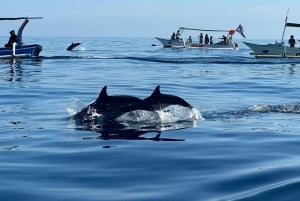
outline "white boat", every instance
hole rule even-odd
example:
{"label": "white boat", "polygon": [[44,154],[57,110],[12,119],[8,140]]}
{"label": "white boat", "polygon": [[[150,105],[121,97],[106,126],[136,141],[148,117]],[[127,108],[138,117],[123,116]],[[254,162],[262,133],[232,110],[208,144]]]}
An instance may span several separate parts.
{"label": "white boat", "polygon": [[178,29],[177,34],[180,33],[181,36],[184,30],[185,30],[201,32],[226,32],[228,36],[223,36],[222,40],[216,43],[206,43],[203,41],[198,40],[197,42],[192,42],[188,39],[185,40],[182,38],[177,37],[176,39],[167,39],[163,38],[155,37],[162,45],[163,47],[180,48],[194,48],[215,49],[229,49],[233,50],[238,49],[238,44],[232,41],[232,37],[236,31],[237,32],[239,33],[244,37],[245,37],[242,25],[240,24],[236,29],[226,30],[218,30],[198,29],[181,27]]}
{"label": "white boat", "polygon": [[286,15],[285,23],[282,36],[281,42],[275,42],[275,44],[265,44],[265,45],[246,42],[244,42],[253,52],[256,58],[283,58],[285,57],[290,58],[300,58],[300,47],[290,47],[285,45],[283,41],[286,27],[300,27],[300,24],[294,23],[288,23],[287,21],[288,15]]}
{"label": "white boat", "polygon": [[284,45],[284,43],[280,43],[270,44],[263,45],[246,42],[244,42],[253,52],[256,58],[281,58],[286,57],[290,58],[299,57],[300,59],[300,48],[298,47],[289,47]]}
{"label": "white boat", "polygon": [[229,41],[225,43],[224,42],[220,42],[211,44],[207,44],[193,43],[186,43],[185,47],[190,48],[196,48],[213,49],[227,49],[234,50],[238,49],[238,44],[232,41]]}

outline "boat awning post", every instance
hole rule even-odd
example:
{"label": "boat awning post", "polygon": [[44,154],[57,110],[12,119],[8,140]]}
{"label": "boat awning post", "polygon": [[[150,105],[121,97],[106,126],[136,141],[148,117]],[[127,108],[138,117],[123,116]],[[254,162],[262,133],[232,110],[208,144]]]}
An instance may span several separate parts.
{"label": "boat awning post", "polygon": [[12,56],[15,56],[16,52],[16,44],[15,41],[12,45],[12,53],[13,51]]}
{"label": "boat awning post", "polygon": [[285,20],[283,32],[281,42],[282,45],[283,43],[283,50],[284,52],[283,51],[284,55],[282,56],[286,57],[286,49],[284,43],[284,36],[287,24],[288,14],[289,10],[288,8]]}

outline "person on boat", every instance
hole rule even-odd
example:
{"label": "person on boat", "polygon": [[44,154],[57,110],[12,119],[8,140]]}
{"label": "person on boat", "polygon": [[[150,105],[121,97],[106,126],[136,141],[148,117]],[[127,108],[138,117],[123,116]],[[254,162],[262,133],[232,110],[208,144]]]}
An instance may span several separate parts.
{"label": "person on boat", "polygon": [[210,40],[209,38],[210,42],[210,45],[213,45],[213,36],[210,36]]}
{"label": "person on boat", "polygon": [[199,36],[198,37],[200,45],[201,44],[203,44],[203,34],[201,32]]}
{"label": "person on boat", "polygon": [[171,40],[175,40],[176,39],[176,35],[174,31],[173,34],[171,36]]}
{"label": "person on boat", "polygon": [[192,37],[190,35],[187,40],[187,43],[192,43]]}
{"label": "person on boat", "polygon": [[227,38],[227,42],[230,43],[232,42],[232,35],[230,34],[228,34]]}
{"label": "person on boat", "polygon": [[223,44],[227,44],[227,39],[225,35],[223,35],[222,38],[219,38],[223,40],[222,42]]}
{"label": "person on boat", "polygon": [[209,38],[208,34],[205,34],[205,44],[209,44]]}
{"label": "person on boat", "polygon": [[291,35],[289,41],[288,42],[290,45],[290,47],[295,47],[295,44],[296,42],[293,35]]}
{"label": "person on boat", "polygon": [[177,30],[176,35],[176,39],[180,39],[180,30]]}
{"label": "person on boat", "polygon": [[16,35],[14,30],[13,30],[11,31],[10,32],[10,37],[8,42],[7,43],[6,45],[5,43],[5,47],[9,47],[12,48],[14,42],[15,44],[17,41],[17,35]]}

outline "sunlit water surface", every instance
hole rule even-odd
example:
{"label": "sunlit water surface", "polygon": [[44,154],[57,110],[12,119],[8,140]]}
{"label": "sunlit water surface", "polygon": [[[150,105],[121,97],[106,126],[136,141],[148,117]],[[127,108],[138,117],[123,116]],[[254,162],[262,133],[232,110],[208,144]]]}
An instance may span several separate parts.
{"label": "sunlit water surface", "polygon": [[[29,38],[26,42],[33,42],[42,44],[44,48],[39,59],[0,60],[0,200],[22,200],[103,201],[203,200],[297,200],[300,196],[300,137],[299,133],[300,117],[300,101],[299,97],[300,81],[300,59],[255,59],[240,41],[240,51],[188,49],[169,49],[151,45],[159,43],[154,38]],[[161,85],[161,92],[180,96],[199,110],[205,119],[196,121],[193,125],[174,126],[163,130],[158,138],[156,132],[146,132],[135,138],[127,138],[122,135],[103,136],[99,130],[83,129],[70,120],[70,110],[85,106],[97,99],[100,89],[107,84],[109,94],[133,95],[142,98],[149,96],[157,85]],[[71,42],[83,42],[72,52],[64,51]],[[253,41],[263,43],[266,41]]]}

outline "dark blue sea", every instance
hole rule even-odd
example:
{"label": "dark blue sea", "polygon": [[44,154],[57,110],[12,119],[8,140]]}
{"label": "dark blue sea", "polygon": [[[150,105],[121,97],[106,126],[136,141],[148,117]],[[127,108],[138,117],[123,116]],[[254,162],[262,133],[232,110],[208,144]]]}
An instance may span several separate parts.
{"label": "dark blue sea", "polygon": [[[300,59],[255,59],[248,48],[239,41],[240,50],[169,49],[151,45],[159,43],[153,38],[83,38],[35,37],[23,39],[28,43],[40,43],[43,47],[40,58],[28,59],[0,60],[0,200],[29,201],[37,200],[50,201],[146,201],[161,200],[165,201],[234,200],[299,200],[300,193]],[[204,119],[195,121],[195,125],[178,127],[174,125],[162,131],[160,137],[156,137],[157,133],[149,131],[135,138],[129,138],[120,135],[104,136],[99,130],[83,129],[70,119],[71,113],[80,107],[86,106],[97,98],[100,91],[107,84],[109,94],[120,95],[131,95],[144,98],[150,95],[155,87],[159,84],[162,93],[172,94],[181,97],[199,110]],[[72,53],[64,50],[73,42],[82,42]],[[0,38],[4,45],[7,38]],[[267,43],[263,39],[254,42]]]}

